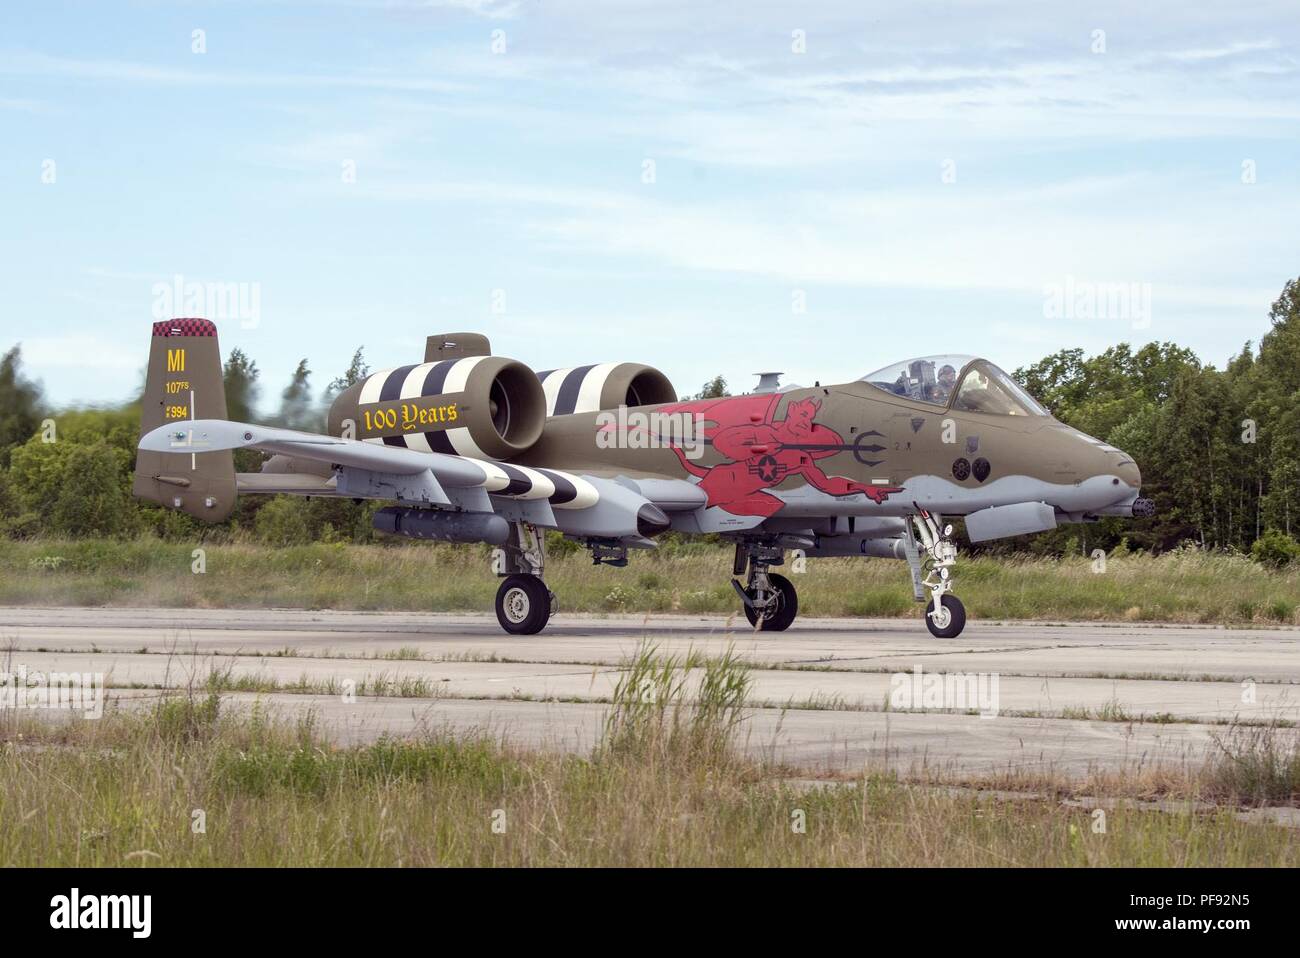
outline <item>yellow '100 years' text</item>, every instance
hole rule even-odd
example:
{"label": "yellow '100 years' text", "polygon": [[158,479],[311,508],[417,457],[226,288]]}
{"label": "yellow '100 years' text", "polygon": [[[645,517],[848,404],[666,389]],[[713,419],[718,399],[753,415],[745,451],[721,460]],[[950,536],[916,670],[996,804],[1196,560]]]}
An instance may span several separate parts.
{"label": "yellow '100 years' text", "polygon": [[404,431],[410,431],[422,427],[436,426],[457,421],[458,411],[456,403],[438,406],[418,406],[404,402],[400,407],[372,410],[362,410],[365,431],[370,432],[400,428]]}

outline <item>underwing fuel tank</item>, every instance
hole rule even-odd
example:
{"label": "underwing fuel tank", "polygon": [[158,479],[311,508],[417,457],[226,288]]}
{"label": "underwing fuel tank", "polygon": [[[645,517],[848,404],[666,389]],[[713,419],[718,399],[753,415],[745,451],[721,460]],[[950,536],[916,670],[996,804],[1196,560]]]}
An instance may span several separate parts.
{"label": "underwing fuel tank", "polygon": [[838,536],[834,537],[820,537],[812,548],[804,549],[807,558],[850,557],[861,556],[898,559],[906,559],[905,540],[901,538],[866,538],[851,536]]}
{"label": "underwing fuel tank", "polygon": [[443,512],[431,509],[388,507],[375,512],[372,524],[377,531],[419,539],[428,539],[452,542],[485,542],[495,545],[503,545],[510,537],[510,524],[499,515],[486,513]]}

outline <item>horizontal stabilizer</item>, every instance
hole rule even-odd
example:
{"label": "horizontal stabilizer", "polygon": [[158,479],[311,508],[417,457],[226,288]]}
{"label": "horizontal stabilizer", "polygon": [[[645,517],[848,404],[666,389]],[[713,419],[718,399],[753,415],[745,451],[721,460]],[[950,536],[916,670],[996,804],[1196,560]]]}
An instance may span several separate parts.
{"label": "horizontal stabilizer", "polygon": [[263,473],[236,473],[237,491],[241,493],[270,494],[286,494],[310,496],[328,496],[339,495],[334,479],[311,475]]}

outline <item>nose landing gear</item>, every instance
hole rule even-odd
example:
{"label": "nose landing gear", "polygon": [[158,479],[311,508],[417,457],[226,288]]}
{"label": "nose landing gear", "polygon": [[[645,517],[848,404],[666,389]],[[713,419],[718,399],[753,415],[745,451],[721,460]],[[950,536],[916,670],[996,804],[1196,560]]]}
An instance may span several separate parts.
{"label": "nose landing gear", "polygon": [[923,579],[919,570],[914,570],[914,586],[918,600],[925,598],[922,589],[929,589],[931,597],[926,609],[926,626],[936,638],[954,638],[963,631],[966,619],[964,605],[952,592],[951,568],[956,564],[957,548],[951,538],[952,526],[947,524],[940,529],[938,518],[923,509],[913,519],[917,535],[913,539],[913,549],[919,544],[918,556],[924,556],[922,563]]}
{"label": "nose landing gear", "polygon": [[939,638],[953,638],[960,634],[965,624],[965,612],[963,603],[954,595],[946,593],[939,596],[940,604],[937,608],[935,600],[931,599],[927,606],[926,615],[926,623],[930,633]]}

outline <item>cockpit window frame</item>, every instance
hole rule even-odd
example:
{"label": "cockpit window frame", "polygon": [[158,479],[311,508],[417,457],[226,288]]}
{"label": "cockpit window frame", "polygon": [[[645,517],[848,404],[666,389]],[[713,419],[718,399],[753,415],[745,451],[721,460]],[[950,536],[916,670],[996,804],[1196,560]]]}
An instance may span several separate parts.
{"label": "cockpit window frame", "polygon": [[[876,391],[895,400],[938,411],[955,411],[967,414],[1015,418],[1020,418],[1019,414],[975,409],[960,410],[954,407],[968,376],[974,371],[1003,386],[1010,384],[1009,395],[1023,410],[1023,418],[1051,418],[1051,413],[1008,374],[995,364],[984,358],[948,354],[944,355],[920,357],[895,363],[862,377],[859,381]],[[898,367],[908,367],[919,360],[950,360],[965,359],[958,370],[951,390],[942,404],[901,393],[882,385],[871,377]]]}
{"label": "cockpit window frame", "polygon": [[[947,408],[951,411],[979,415],[1014,417],[1021,415],[1025,418],[1050,418],[1051,414],[1009,374],[991,362],[978,358],[968,363],[959,374],[956,385],[950,394]],[[956,405],[968,378],[974,372],[978,372],[994,383],[998,384],[1023,411],[1022,414],[1007,412],[997,412],[984,409],[959,409]]]}
{"label": "cockpit window frame", "polygon": [[[859,378],[860,382],[888,395],[935,411],[947,409],[966,371],[972,363],[979,361],[979,357],[962,354],[951,353],[922,356],[893,363]],[[913,389],[925,386],[927,382],[913,376],[918,364],[928,363],[934,373],[932,385],[938,382],[938,373],[950,366],[955,370],[951,388],[941,403],[912,394]],[[874,378],[886,373],[897,374],[897,380],[893,386],[883,384],[894,379],[893,374],[882,379]],[[899,391],[899,382],[905,391]]]}

